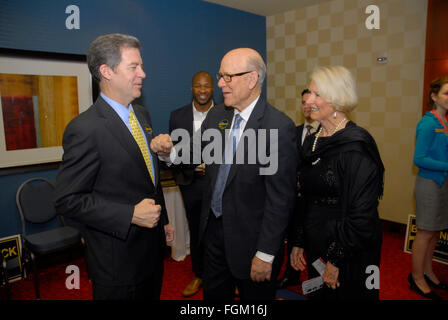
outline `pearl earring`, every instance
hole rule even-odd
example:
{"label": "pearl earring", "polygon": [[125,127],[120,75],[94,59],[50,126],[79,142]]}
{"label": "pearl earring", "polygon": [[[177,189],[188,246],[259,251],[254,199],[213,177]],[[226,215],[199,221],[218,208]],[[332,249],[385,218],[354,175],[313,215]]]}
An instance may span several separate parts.
{"label": "pearl earring", "polygon": [[336,110],[333,115],[334,119],[336,119],[337,115],[337,114]]}

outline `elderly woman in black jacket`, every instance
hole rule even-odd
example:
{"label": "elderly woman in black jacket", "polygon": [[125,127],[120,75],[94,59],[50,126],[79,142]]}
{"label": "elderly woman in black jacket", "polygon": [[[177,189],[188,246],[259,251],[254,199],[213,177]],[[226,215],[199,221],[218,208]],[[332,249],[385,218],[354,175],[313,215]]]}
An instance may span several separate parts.
{"label": "elderly woman in black jacket", "polygon": [[310,296],[314,299],[379,299],[379,277],[368,279],[372,272],[378,272],[380,259],[382,234],[377,208],[383,192],[384,167],[374,140],[368,132],[347,118],[347,113],[354,109],[357,104],[356,86],[350,71],[340,66],[318,68],[313,72],[309,89],[311,94],[306,102],[312,106],[311,118],[320,122],[320,129],[316,134],[307,138],[303,146],[299,168],[299,178],[300,192],[302,196],[296,218],[295,235],[292,240],[291,265],[297,270],[303,270],[308,266],[309,279],[320,275],[311,264],[320,258],[326,265],[322,276],[325,285]]}

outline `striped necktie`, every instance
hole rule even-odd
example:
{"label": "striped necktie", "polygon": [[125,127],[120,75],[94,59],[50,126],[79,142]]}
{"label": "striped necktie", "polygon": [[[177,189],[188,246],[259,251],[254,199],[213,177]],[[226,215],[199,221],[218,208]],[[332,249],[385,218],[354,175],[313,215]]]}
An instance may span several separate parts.
{"label": "striped necktie", "polygon": [[129,112],[129,121],[132,133],[133,136],[139,147],[144,159],[153,184],[155,184],[153,172],[150,157],[148,150],[147,145],[142,132],[140,128],[137,120],[133,111],[131,109]]}

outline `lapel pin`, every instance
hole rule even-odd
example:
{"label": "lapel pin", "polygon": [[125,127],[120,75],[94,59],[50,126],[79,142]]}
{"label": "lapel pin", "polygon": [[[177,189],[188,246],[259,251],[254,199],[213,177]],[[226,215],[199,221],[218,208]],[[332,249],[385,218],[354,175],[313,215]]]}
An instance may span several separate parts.
{"label": "lapel pin", "polygon": [[152,128],[148,126],[145,126],[144,129],[147,134],[152,135]]}
{"label": "lapel pin", "polygon": [[229,125],[229,121],[226,119],[222,120],[221,120],[218,125],[218,128],[222,130],[226,129],[226,127],[227,129]]}

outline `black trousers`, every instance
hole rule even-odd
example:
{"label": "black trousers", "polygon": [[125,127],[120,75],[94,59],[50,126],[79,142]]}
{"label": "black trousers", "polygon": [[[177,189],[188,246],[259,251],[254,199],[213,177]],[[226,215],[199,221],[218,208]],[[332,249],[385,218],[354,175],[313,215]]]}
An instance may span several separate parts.
{"label": "black trousers", "polygon": [[[274,300],[276,291],[275,282],[282,264],[274,262],[270,281],[258,282],[253,282],[250,278],[244,279],[238,279],[233,276],[228,266],[225,253],[223,228],[222,223],[222,218],[216,218],[213,213],[210,213],[207,229],[205,233],[204,244],[204,267],[203,288],[204,300],[220,301],[225,300],[233,300],[235,293],[235,286],[239,291],[239,296],[241,300]],[[250,269],[247,273],[250,274]]]}
{"label": "black trousers", "polygon": [[120,285],[120,286],[100,284],[94,281],[92,285],[93,291],[93,300],[160,300],[163,277],[163,260],[161,260],[156,269],[150,277],[144,281],[135,285]]}
{"label": "black trousers", "polygon": [[181,191],[185,207],[190,234],[190,255],[192,263],[192,270],[198,278],[202,278],[203,270],[203,250],[199,243],[199,228],[202,205],[203,186],[205,181],[204,177],[196,177],[190,185],[179,185]]}

